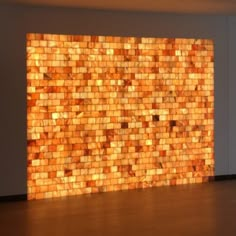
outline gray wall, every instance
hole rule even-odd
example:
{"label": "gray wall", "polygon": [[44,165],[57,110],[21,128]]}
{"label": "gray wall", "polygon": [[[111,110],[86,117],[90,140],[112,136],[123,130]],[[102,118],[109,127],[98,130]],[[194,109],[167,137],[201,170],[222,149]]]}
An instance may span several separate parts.
{"label": "gray wall", "polygon": [[[25,49],[25,37],[28,32],[71,34],[116,35],[123,36],[138,36],[212,38],[215,43],[215,152],[216,166],[215,175],[236,174],[236,161],[232,158],[235,152],[236,142],[234,138],[236,134],[236,126],[234,123],[236,116],[236,110],[234,107],[234,88],[236,84],[233,79],[235,73],[233,62],[236,61],[236,47],[234,43],[236,39],[236,31],[234,31],[236,24],[236,18],[230,18],[223,16],[185,15],[161,14],[134,12],[97,11],[80,9],[45,8],[0,6],[0,26],[1,30],[0,41],[0,86],[1,90],[0,97],[1,110],[0,115],[1,122],[0,143],[0,196],[20,194],[26,193],[26,101],[26,69],[25,62],[26,58]],[[228,48],[232,47],[232,53]]]}
{"label": "gray wall", "polygon": [[229,62],[228,66],[229,70],[229,119],[229,173],[231,174],[235,174],[236,172],[236,137],[235,139],[236,133],[236,18],[235,16],[233,17],[229,17]]}

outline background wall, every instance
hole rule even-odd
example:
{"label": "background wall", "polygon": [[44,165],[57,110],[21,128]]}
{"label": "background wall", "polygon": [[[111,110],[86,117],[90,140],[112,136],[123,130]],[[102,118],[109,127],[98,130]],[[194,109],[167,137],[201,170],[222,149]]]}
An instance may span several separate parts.
{"label": "background wall", "polygon": [[235,69],[236,56],[236,16],[232,17],[229,17],[229,62],[228,66],[229,70],[229,173],[231,174],[235,174],[236,172],[236,141],[235,137],[236,131],[236,124],[235,126],[236,120],[236,90],[235,92],[236,84],[236,67]]}
{"label": "background wall", "polygon": [[215,175],[236,174],[236,161],[233,157],[235,152],[234,148],[236,144],[235,135],[236,127],[235,123],[236,113],[234,106],[235,97],[234,88],[235,83],[234,80],[235,68],[233,64],[236,59],[236,47],[234,44],[236,37],[236,18],[223,16],[189,15],[160,14],[135,12],[103,11],[76,9],[0,6],[0,26],[1,30],[0,43],[0,86],[1,90],[0,97],[1,118],[0,147],[1,152],[0,157],[0,196],[20,194],[26,194],[26,77],[26,55],[25,51],[26,45],[26,33],[31,32],[45,33],[78,34],[108,35],[131,36],[174,37],[201,38],[210,38],[214,40],[215,44],[215,156],[216,164]]}

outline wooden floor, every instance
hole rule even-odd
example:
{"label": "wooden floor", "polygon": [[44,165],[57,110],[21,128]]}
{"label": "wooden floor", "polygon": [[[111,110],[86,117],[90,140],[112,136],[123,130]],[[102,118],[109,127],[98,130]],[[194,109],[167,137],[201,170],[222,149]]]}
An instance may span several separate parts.
{"label": "wooden floor", "polygon": [[236,236],[236,181],[224,181],[205,184],[201,184],[173,187],[165,187],[141,190],[88,195],[60,199],[46,200],[0,203],[0,236],[6,236],[10,235],[15,236],[85,236],[96,235],[123,236],[155,235],[192,236],[198,235],[205,236]]}

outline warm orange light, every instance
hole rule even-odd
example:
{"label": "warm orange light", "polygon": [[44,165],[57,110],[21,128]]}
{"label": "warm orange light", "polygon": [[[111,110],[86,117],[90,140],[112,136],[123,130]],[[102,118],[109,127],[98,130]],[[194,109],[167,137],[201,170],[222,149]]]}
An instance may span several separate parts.
{"label": "warm orange light", "polygon": [[38,199],[97,192],[101,192],[157,186],[196,183],[208,181],[208,177],[214,175],[214,87],[213,44],[211,40],[197,39],[172,39],[98,36],[74,36],[39,34],[27,34],[27,101],[28,179],[28,199]]}

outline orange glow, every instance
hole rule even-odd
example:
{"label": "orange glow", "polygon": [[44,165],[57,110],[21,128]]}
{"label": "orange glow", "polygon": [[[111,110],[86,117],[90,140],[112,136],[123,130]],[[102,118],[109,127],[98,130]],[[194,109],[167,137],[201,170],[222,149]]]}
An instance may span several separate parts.
{"label": "orange glow", "polygon": [[210,176],[214,176],[214,81],[213,44],[212,40],[198,39],[179,39],[91,36],[82,36],[39,34],[27,34],[27,103],[28,199],[39,199],[98,192],[102,192],[170,185],[207,182]]}

